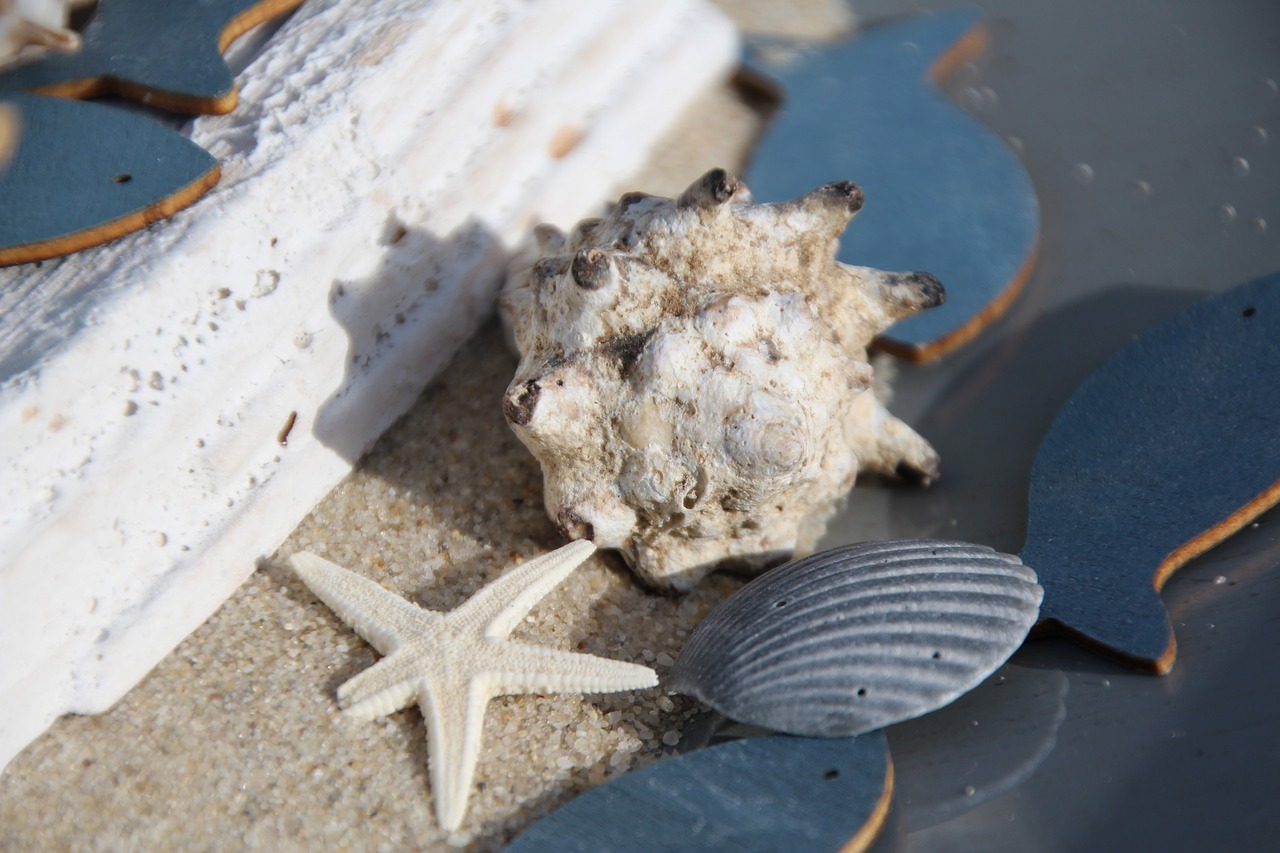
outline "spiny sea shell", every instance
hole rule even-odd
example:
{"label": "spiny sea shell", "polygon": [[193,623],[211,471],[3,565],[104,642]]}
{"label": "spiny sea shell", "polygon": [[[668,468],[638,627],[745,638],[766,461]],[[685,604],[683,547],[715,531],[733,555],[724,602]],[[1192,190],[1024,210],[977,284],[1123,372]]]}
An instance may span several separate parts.
{"label": "spiny sea shell", "polygon": [[788,733],[816,736],[846,736],[874,730],[935,710],[979,684],[1016,650],[1037,618],[1042,592],[1033,572],[1013,556],[968,543],[918,539],[859,544],[818,553],[782,566],[756,579],[712,612],[692,633],[663,685],[671,692],[691,695],[733,719]]}
{"label": "spiny sea shell", "polygon": [[938,474],[938,456],[922,438],[887,412],[868,390],[873,375],[865,351],[871,339],[897,320],[942,302],[943,287],[927,273],[888,273],[834,261],[838,237],[862,204],[862,191],[850,181],[833,182],[790,202],[753,205],[745,186],[719,168],[694,183],[677,200],[629,192],[604,219],[584,220],[567,235],[545,225],[537,230],[542,257],[515,270],[499,303],[522,359],[504,399],[504,413],[513,430],[542,464],[547,513],[565,535],[618,550],[643,579],[662,590],[685,590],[726,560],[755,571],[811,549],[862,469],[927,482]]}

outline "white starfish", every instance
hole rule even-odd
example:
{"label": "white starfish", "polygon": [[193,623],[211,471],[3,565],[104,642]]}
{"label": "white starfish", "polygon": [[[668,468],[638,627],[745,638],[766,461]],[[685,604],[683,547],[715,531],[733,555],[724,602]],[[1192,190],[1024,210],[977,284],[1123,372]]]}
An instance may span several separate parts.
{"label": "white starfish", "polygon": [[401,710],[417,699],[428,730],[430,781],[440,825],[451,832],[461,825],[478,757],[485,709],[491,697],[512,694],[566,692],[612,692],[656,686],[656,672],[644,666],[506,640],[523,616],[596,549],[591,542],[577,541],[512,568],[448,614],[422,609],[369,580],[305,551],[291,556],[291,566],[308,587],[360,635],[387,657],[339,687],[337,700],[347,715],[368,719]]}

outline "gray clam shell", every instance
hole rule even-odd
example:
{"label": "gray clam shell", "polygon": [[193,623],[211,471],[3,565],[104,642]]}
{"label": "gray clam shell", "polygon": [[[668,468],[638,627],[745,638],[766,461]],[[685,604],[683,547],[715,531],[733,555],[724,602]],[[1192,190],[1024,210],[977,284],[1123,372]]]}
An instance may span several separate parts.
{"label": "gray clam shell", "polygon": [[664,684],[669,691],[692,696],[733,719],[793,734],[830,737],[855,735],[903,721],[942,707],[980,683],[1017,649],[1036,620],[1043,593],[1033,572],[1015,557],[966,542],[917,539],[866,543],[822,552],[791,562],[760,577],[712,612],[691,635]]}

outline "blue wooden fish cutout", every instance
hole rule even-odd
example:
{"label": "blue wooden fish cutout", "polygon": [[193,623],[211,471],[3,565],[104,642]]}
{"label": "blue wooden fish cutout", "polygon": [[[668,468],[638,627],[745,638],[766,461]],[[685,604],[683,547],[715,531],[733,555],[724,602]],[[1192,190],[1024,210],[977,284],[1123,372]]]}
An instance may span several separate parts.
{"label": "blue wooden fish cutout", "polygon": [[77,54],[49,56],[0,75],[0,91],[31,91],[77,98],[117,95],[166,109],[188,113],[227,113],[236,106],[237,96],[233,76],[221,53],[230,43],[249,28],[298,7],[301,0],[102,0],[96,13],[82,34],[83,47]]}
{"label": "blue wooden fish cutout", "polygon": [[528,829],[506,848],[507,853],[555,852],[612,853],[640,850],[725,852],[834,851],[860,853],[869,847],[883,827],[892,798],[893,770],[884,734],[878,732],[853,738],[820,739],[775,735],[737,740],[659,762],[589,790]]}
{"label": "blue wooden fish cutout", "polygon": [[1156,673],[1168,673],[1176,654],[1176,639],[1158,592],[1175,570],[1228,537],[1280,500],[1280,275],[1263,277],[1196,305],[1140,336],[1090,377],[1060,412],[1037,453],[1030,486],[1028,535],[1020,557],[1035,570],[1045,591],[1041,612],[1048,625]]}
{"label": "blue wooden fish cutout", "polygon": [[16,94],[2,98],[18,114],[21,131],[12,160],[0,176],[0,266],[29,262],[72,252],[129,233],[188,206],[216,184],[220,173],[216,160],[194,143],[154,120],[99,104],[38,95]]}
{"label": "blue wooden fish cutout", "polygon": [[877,343],[882,349],[919,362],[932,359],[972,338],[1006,309],[1019,292],[1035,263],[1040,217],[1035,194],[1025,168],[999,137],[946,99],[933,84],[983,48],[986,33],[975,10],[955,10],[883,24],[841,43],[804,45],[795,60],[778,69],[751,58],[754,46],[748,46],[747,68],[777,81],[785,91],[783,103],[759,143],[745,178],[758,201],[782,201],[839,176],[856,180],[865,192],[866,206],[843,238],[837,258],[843,262],[889,270],[926,270],[941,280],[947,289],[947,304],[894,325]]}

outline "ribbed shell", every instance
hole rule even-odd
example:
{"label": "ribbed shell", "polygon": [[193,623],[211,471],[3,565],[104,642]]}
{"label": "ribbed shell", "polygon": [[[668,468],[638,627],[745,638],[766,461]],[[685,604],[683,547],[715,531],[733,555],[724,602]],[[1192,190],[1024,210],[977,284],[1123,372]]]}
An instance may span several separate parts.
{"label": "ribbed shell", "polygon": [[665,686],[671,692],[690,695],[733,719],[788,733],[828,737],[853,735],[881,728],[940,708],[980,683],[1018,648],[1037,618],[1042,592],[1033,572],[1014,557],[972,543],[916,539],[859,544],[814,554],[780,567],[758,578],[715,610],[692,634],[671,670]]}

